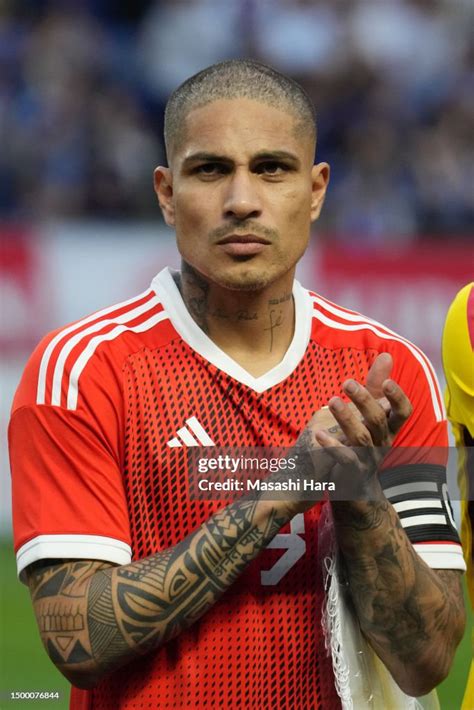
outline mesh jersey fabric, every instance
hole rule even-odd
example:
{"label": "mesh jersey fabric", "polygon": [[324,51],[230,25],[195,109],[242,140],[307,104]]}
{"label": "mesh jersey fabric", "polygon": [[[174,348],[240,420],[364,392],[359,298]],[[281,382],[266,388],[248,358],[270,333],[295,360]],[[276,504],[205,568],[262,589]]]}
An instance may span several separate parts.
{"label": "mesh jersey fabric", "polygon": [[[120,565],[152,555],[178,543],[225,504],[221,502],[189,500],[186,448],[189,437],[223,446],[291,446],[312,415],[351,377],[363,382],[378,352],[390,352],[394,360],[393,375],[412,401],[414,412],[393,443],[400,447],[417,447],[417,451],[446,446],[446,425],[441,395],[430,363],[418,349],[384,327],[303,289],[296,281],[294,288],[296,319],[294,339],[283,361],[261,378],[253,378],[214,345],[188,315],[170,271],[164,269],[140,297],[101,311],[46,337],[30,359],[15,398],[9,432],[12,469],[15,544],[19,573],[34,560],[45,558],[103,559]],[[115,672],[90,691],[72,690],[71,707],[99,710],[125,708],[339,708],[330,661],[324,649],[320,618],[324,592],[317,564],[317,525],[320,509],[316,506],[283,529],[218,603],[190,628],[160,649]],[[438,525],[414,545],[431,566],[463,568],[459,544]],[[288,562],[276,584],[262,584],[263,573],[275,568],[293,542],[301,547],[302,540],[305,552],[296,562]]]}

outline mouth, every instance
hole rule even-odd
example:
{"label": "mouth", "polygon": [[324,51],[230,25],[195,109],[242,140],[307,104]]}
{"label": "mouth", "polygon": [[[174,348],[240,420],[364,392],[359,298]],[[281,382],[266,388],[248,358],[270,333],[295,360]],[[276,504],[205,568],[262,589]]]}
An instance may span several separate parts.
{"label": "mouth", "polygon": [[272,243],[268,240],[254,234],[231,234],[218,241],[217,244],[226,254],[232,257],[250,258],[262,252],[264,249]]}
{"label": "mouth", "polygon": [[237,244],[255,244],[268,245],[272,242],[264,238],[253,234],[247,234],[243,235],[237,234],[233,234],[225,237],[217,242],[218,245]]}

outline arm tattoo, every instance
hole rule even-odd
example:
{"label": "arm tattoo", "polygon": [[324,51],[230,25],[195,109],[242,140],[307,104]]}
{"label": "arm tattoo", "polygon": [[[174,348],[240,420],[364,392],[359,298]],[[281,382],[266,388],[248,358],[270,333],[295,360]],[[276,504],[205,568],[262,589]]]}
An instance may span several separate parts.
{"label": "arm tattoo", "polygon": [[337,536],[343,556],[345,570],[361,628],[378,654],[390,669],[399,668],[402,673],[408,668],[422,667],[423,662],[430,658],[430,663],[444,674],[449,668],[454,650],[460,639],[460,630],[464,613],[459,571],[453,570],[434,570],[428,567],[411,545],[394,509],[386,499],[355,504],[338,502],[333,505]]}
{"label": "arm tattoo", "polygon": [[29,581],[42,640],[55,664],[74,682],[78,671],[98,677],[151,650],[157,648],[199,619],[231,585],[288,520],[288,516],[279,513],[273,505],[260,503],[256,500],[240,500],[226,507],[175,547],[122,567],[114,567],[106,563],[84,561],[72,562],[44,561],[30,569]]}
{"label": "arm tattoo", "polygon": [[61,669],[79,664],[90,664],[92,660],[87,630],[87,611],[84,603],[89,589],[91,575],[109,567],[107,563],[90,561],[62,562],[55,560],[44,560],[31,567],[28,571],[28,580],[33,600],[36,617],[42,640],[52,660]]}

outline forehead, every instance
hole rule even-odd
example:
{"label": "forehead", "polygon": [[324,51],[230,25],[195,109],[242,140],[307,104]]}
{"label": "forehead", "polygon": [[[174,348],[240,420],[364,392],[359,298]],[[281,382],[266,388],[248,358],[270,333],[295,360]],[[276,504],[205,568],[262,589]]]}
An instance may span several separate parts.
{"label": "forehead", "polygon": [[243,159],[261,151],[285,151],[295,153],[302,157],[306,155],[311,141],[308,134],[299,130],[299,124],[296,117],[287,109],[281,109],[252,99],[237,98],[235,99],[219,99],[190,111],[186,117],[175,155],[178,160],[182,160],[196,152],[206,152],[226,156],[232,159]]}

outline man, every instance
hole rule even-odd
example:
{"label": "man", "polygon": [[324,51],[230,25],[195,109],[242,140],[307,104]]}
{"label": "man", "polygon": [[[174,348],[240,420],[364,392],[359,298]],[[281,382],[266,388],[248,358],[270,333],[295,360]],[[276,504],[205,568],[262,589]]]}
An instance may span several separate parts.
{"label": "man", "polygon": [[[50,334],[33,355],[16,396],[10,430],[16,545],[19,574],[29,584],[43,642],[53,662],[77,687],[72,691],[72,706],[94,708],[339,708],[331,660],[326,654],[321,626],[322,577],[317,565],[318,523],[322,506],[295,494],[289,500],[272,500],[266,495],[229,499],[228,503],[190,498],[187,447],[246,446],[322,447],[329,455],[301,474],[319,480],[348,466],[368,494],[362,500],[333,502],[335,527],[355,608],[364,634],[402,689],[413,696],[429,692],[446,674],[464,626],[459,576],[464,563],[443,495],[444,467],[417,448],[413,460],[376,474],[384,446],[429,447],[446,445],[446,429],[438,387],[431,365],[416,347],[361,315],[338,307],[294,283],[295,266],[307,246],[311,224],[319,215],[330,173],[326,163],[313,164],[316,132],[312,105],[299,86],[271,69],[251,61],[231,61],[210,67],[184,83],[170,98],[165,116],[165,137],[169,166],[156,169],[155,188],[166,222],[175,229],[183,266],[180,275],[163,270],[144,294]],[[328,405],[340,428],[324,430]],[[435,526],[424,513],[434,507],[438,515]],[[365,457],[349,447],[365,447]]]}
{"label": "man", "polygon": [[[467,586],[472,607],[474,608],[474,546],[473,542],[474,508],[473,492],[474,488],[474,323],[474,282],[463,287],[455,297],[448,311],[444,328],[442,345],[443,362],[447,385],[445,393],[447,413],[452,427],[459,456],[458,478],[461,492],[462,524],[461,533],[467,570]],[[468,710],[474,707],[474,664],[472,662],[462,708]]]}

